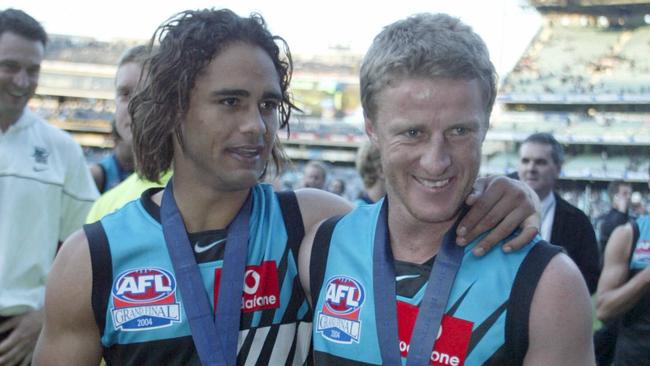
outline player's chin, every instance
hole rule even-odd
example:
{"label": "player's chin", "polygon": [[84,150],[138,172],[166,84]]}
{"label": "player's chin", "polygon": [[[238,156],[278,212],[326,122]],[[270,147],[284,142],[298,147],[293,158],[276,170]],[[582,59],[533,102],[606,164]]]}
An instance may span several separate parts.
{"label": "player's chin", "polygon": [[446,201],[448,202],[441,202],[434,206],[434,203],[431,202],[427,205],[419,204],[411,208],[420,221],[434,224],[447,222],[453,220],[458,214],[461,203],[456,204],[455,199],[454,202]]}
{"label": "player's chin", "polygon": [[262,180],[261,176],[263,171],[259,170],[250,170],[244,171],[240,170],[230,172],[228,176],[225,178],[232,190],[239,190],[246,189],[250,188],[254,186]]}

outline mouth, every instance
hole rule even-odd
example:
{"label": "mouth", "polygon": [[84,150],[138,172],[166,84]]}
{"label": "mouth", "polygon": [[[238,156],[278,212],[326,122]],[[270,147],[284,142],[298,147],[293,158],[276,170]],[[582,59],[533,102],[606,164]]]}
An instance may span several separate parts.
{"label": "mouth", "polygon": [[19,91],[21,90],[7,90],[7,94],[8,94],[13,97],[18,98],[23,98],[28,96],[29,94],[29,90]]}
{"label": "mouth", "polygon": [[415,177],[414,175],[414,179],[420,184],[425,187],[429,189],[436,190],[441,190],[449,186],[452,181],[452,178],[433,180],[435,179],[428,179],[420,177]]}
{"label": "mouth", "polygon": [[263,151],[264,151],[264,147],[261,145],[242,145],[228,148],[227,151],[232,155],[239,160],[250,162],[251,161],[255,161],[260,158]]}

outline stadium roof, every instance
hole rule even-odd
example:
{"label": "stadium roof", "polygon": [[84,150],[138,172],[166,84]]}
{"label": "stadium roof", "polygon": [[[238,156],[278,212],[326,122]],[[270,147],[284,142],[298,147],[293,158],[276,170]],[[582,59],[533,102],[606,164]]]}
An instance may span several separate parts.
{"label": "stadium roof", "polygon": [[650,11],[650,1],[644,0],[529,0],[529,3],[543,13],[548,12],[565,12],[610,15],[629,15],[641,11]]}

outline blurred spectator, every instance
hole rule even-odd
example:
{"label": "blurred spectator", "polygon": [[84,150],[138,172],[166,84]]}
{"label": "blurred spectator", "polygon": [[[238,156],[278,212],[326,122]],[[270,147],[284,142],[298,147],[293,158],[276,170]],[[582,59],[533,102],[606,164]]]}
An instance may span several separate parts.
{"label": "blurred spectator", "polygon": [[134,171],[134,167],[131,137],[131,131],[124,129],[131,127],[119,126],[114,119],[111,124],[112,130],[112,137],[115,145],[113,151],[97,163],[90,167],[91,174],[99,192],[103,193],[109,190],[127,178]]}
{"label": "blurred spectator", "polygon": [[527,137],[521,146],[519,152],[519,163],[518,174],[520,179],[527,184],[537,193],[542,205],[542,222],[540,233],[543,238],[553,244],[564,247],[570,257],[574,260],[581,272],[591,293],[595,292],[598,279],[600,264],[598,247],[595,234],[589,218],[580,210],[569,203],[554,192],[556,182],[559,176],[564,159],[564,152],[562,147],[552,135],[547,133],[537,133]]}
{"label": "blurred spectator", "polygon": [[[615,349],[614,364],[618,366],[623,365],[650,365],[650,220],[650,216],[646,215],[640,217],[633,222],[617,227],[612,234],[606,247],[603,271],[598,286],[596,306],[596,316],[604,322],[611,322],[618,321],[619,325]],[[650,188],[650,176],[647,182]]]}
{"label": "blurred spectator", "polygon": [[45,291],[45,282],[60,242],[82,226],[84,218],[98,194],[79,145],[69,136],[30,111],[26,106],[34,94],[38,83],[40,68],[48,38],[41,25],[29,15],[17,9],[0,10],[0,234],[0,365],[28,365],[43,322],[42,310]]}
{"label": "blurred spectator", "polygon": [[[120,130],[128,143],[131,165],[134,158],[133,155],[131,117],[128,111],[128,104],[133,95],[139,81],[143,65],[149,54],[148,46],[136,46],[126,51],[122,57],[119,64],[116,79],[116,119],[118,126],[123,126]],[[96,201],[85,220],[89,223],[97,221],[106,215],[120,208],[128,202],[139,197],[148,188],[163,186],[171,176],[171,172],[167,172],[161,176],[160,182],[152,182],[138,177],[136,173],[133,173],[116,186],[105,193]]]}
{"label": "blurred spectator", "polygon": [[[605,247],[611,235],[615,228],[628,222],[629,218],[628,214],[628,210],[632,188],[631,184],[618,180],[610,182],[608,186],[608,193],[611,204],[611,209],[597,219],[599,231],[599,243],[602,257],[604,258]],[[596,360],[598,365],[611,365],[614,357],[615,347],[619,325],[616,320],[611,322],[605,322],[601,328],[594,335],[594,343],[596,355]]]}
{"label": "blurred spectator", "polygon": [[358,205],[366,203],[374,203],[384,196],[386,192],[379,151],[370,141],[366,141],[359,149],[357,153],[356,164],[356,168],[363,181],[364,189],[354,203]]}
{"label": "blurred spectator", "polygon": [[134,160],[132,144],[131,117],[128,112],[128,104],[140,78],[143,62],[149,52],[146,46],[136,46],[126,51],[119,61],[115,79],[115,87],[116,91],[115,102],[116,110],[112,128],[115,145],[113,153],[91,167],[91,172],[99,190],[103,193],[117,185],[134,172]]}
{"label": "blurred spectator", "polygon": [[327,168],[323,162],[312,160],[307,163],[304,168],[303,173],[302,183],[302,187],[309,188],[324,189],[327,176]]}
{"label": "blurred spectator", "polygon": [[646,204],[641,193],[637,191],[632,193],[630,201],[630,207],[631,215],[635,217],[639,217],[646,214],[647,212],[646,208]]}
{"label": "blurred spectator", "polygon": [[611,204],[611,209],[606,213],[599,217],[597,221],[599,230],[599,245],[602,253],[604,254],[605,246],[611,234],[615,228],[627,222],[629,218],[628,214],[628,210],[632,193],[632,188],[631,184],[620,180],[609,182],[608,189],[608,194]]}
{"label": "blurred spectator", "polygon": [[346,185],[344,180],[337,178],[331,181],[328,188],[329,192],[333,193],[340,196],[344,196],[345,195]]}

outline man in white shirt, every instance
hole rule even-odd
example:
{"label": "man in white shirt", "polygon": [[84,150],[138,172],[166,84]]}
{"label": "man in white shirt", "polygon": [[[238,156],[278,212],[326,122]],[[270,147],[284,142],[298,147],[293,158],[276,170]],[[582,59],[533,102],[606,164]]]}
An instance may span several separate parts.
{"label": "man in white shirt", "polygon": [[0,11],[0,365],[28,364],[42,325],[42,311],[46,278],[59,245],[70,234],[80,228],[91,205],[98,194],[88,170],[81,148],[70,137],[31,112],[26,106],[36,89],[47,36],[40,24],[24,12],[14,9]]}
{"label": "man in white shirt", "polygon": [[547,133],[536,133],[528,137],[522,144],[519,151],[519,163],[518,174],[520,179],[527,184],[537,193],[542,205],[542,221],[540,233],[543,238],[553,244],[563,247],[579,268],[588,286],[590,293],[595,293],[599,274],[599,253],[594,230],[589,219],[583,212],[566,201],[553,191],[564,161],[564,152],[562,147],[552,135]]}

